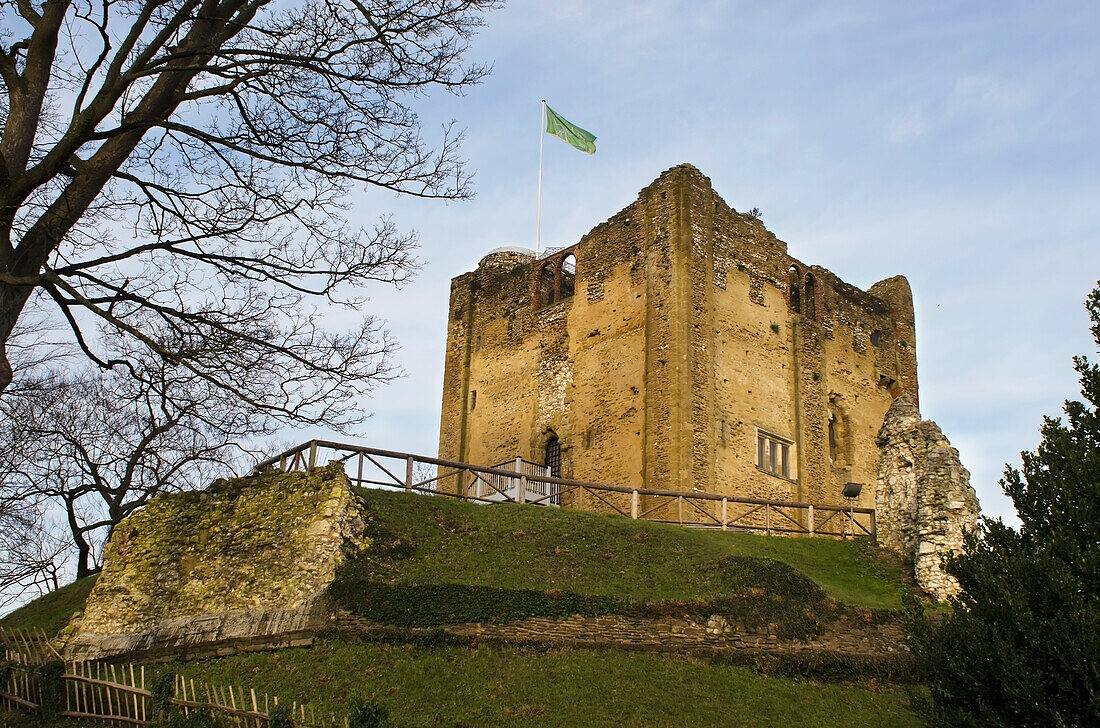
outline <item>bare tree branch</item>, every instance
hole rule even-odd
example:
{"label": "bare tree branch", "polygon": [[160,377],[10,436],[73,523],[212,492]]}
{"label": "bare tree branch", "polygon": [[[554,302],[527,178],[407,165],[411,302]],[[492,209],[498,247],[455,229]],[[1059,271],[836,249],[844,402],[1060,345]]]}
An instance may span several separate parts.
{"label": "bare tree branch", "polygon": [[[456,147],[462,136],[447,127],[434,148],[425,143],[411,100],[434,89],[458,93],[483,77],[487,68],[463,61],[471,37],[498,0],[160,0],[135,4],[78,0],[0,1],[0,17],[13,40],[0,42],[3,136],[0,140],[0,393],[13,381],[6,344],[31,301],[51,306],[68,322],[73,340],[97,366],[139,368],[134,360],[150,354],[225,392],[286,419],[340,426],[355,414],[333,401],[351,401],[391,375],[390,343],[374,319],[347,333],[327,333],[308,299],[355,307],[367,283],[400,284],[414,272],[414,236],[398,232],[385,217],[374,227],[349,224],[343,203],[353,184],[431,198],[463,198],[470,193]],[[226,342],[236,339],[282,364],[284,376],[248,381]],[[91,321],[116,333],[112,344],[84,332]]]}
{"label": "bare tree branch", "polygon": [[[256,436],[270,434],[275,420],[260,408],[243,403],[188,371],[149,356],[139,360],[137,378],[109,370],[77,373],[48,371],[33,378],[21,377],[0,403],[0,431],[5,445],[0,454],[0,518],[5,532],[19,535],[0,542],[0,550],[12,561],[10,570],[0,569],[0,586],[37,586],[44,573],[57,573],[69,556],[75,555],[77,577],[95,572],[104,542],[118,522],[159,494],[205,486],[214,477],[231,473],[231,466],[249,452],[244,444]],[[50,527],[50,513],[58,515],[62,527]],[[260,362],[241,345],[242,358]],[[262,364],[255,365],[253,374],[263,376]]]}

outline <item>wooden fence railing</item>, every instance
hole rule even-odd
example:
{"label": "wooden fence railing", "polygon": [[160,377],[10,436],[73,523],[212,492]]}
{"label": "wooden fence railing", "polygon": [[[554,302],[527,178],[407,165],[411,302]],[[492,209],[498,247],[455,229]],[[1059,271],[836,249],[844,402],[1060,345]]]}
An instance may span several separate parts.
{"label": "wooden fence railing", "polygon": [[[60,681],[57,708],[58,716],[103,722],[115,726],[148,726],[154,719],[154,693],[147,687],[145,666],[92,662],[65,662],[53,649],[41,631],[32,633],[10,632],[0,628],[0,641],[5,645],[2,678],[0,685],[0,707],[32,712],[38,711],[46,698],[48,676],[45,669],[50,664],[60,666],[61,674],[52,678]],[[173,683],[166,702],[186,714],[203,710],[213,712],[238,728],[269,728],[279,698],[238,687],[214,686],[173,674]],[[303,704],[293,702],[289,705],[288,716],[297,728],[347,728],[348,719],[322,715]]]}
{"label": "wooden fence railing", "polygon": [[488,467],[407,453],[323,440],[312,440],[264,460],[255,467],[254,472],[304,470],[330,462],[342,462],[350,480],[360,486],[383,487],[486,503],[506,502],[556,505],[614,513],[625,517],[676,524],[689,527],[749,531],[767,534],[799,534],[843,537],[876,534],[875,510],[838,504],[819,504],[697,492],[628,487],[537,475],[507,467]]}

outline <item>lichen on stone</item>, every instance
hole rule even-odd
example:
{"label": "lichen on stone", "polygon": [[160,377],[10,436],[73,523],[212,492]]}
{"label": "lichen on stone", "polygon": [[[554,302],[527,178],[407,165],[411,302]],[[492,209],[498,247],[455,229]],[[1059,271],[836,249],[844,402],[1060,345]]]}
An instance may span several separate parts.
{"label": "lichen on stone", "polygon": [[115,635],[148,632],[167,620],[243,612],[304,612],[324,594],[347,547],[355,542],[362,525],[361,508],[339,463],[304,472],[278,472],[217,481],[205,490],[161,496],[117,525],[104,552],[104,566],[77,627],[76,642],[94,635]]}

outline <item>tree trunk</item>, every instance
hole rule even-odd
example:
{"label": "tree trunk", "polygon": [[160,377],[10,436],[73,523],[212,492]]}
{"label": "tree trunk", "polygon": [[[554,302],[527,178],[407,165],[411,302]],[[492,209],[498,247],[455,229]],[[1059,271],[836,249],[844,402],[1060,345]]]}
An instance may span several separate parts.
{"label": "tree trunk", "polygon": [[99,570],[95,566],[89,563],[90,559],[91,549],[89,545],[82,535],[77,535],[74,538],[78,551],[77,570],[76,577],[78,579],[91,575]]}
{"label": "tree trunk", "polygon": [[26,286],[15,286],[5,283],[0,283],[0,394],[4,391],[13,379],[13,370],[9,360],[6,345],[24,307],[29,298],[33,288]]}

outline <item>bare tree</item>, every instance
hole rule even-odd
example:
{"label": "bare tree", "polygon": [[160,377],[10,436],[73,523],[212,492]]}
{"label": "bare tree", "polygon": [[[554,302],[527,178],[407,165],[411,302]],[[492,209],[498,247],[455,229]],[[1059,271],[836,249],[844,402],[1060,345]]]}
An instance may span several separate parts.
{"label": "bare tree", "polygon": [[[43,494],[24,487],[11,468],[16,462],[35,457],[40,446],[33,430],[23,422],[12,419],[0,412],[0,610],[23,600],[27,594],[41,594],[54,590],[60,585],[66,562],[73,553],[72,541],[59,535],[50,516],[50,504]],[[23,374],[9,390],[9,396],[0,406],[1,411],[14,399],[23,402],[44,400],[52,388],[51,377],[44,370],[44,362],[31,359],[21,336],[12,340],[14,351],[18,353]]]}
{"label": "bare tree", "polygon": [[41,595],[57,589],[65,580],[66,565],[73,552],[73,544],[56,530],[52,529],[44,511],[45,503],[32,504],[15,499],[0,498],[0,611],[27,598],[28,594]]}
{"label": "bare tree", "polygon": [[[88,335],[94,321],[201,380],[277,415],[308,422],[329,422],[346,413],[332,407],[390,374],[389,342],[371,316],[352,332],[328,333],[302,298],[355,306],[358,287],[371,282],[400,283],[413,271],[412,240],[384,218],[369,230],[347,224],[342,202],[353,184],[427,197],[460,198],[469,192],[455,151],[458,138],[448,127],[434,151],[422,141],[419,121],[406,100],[435,88],[459,92],[482,77],[487,69],[461,60],[471,35],[498,0],[156,0],[138,3],[116,0],[0,0],[0,118],[0,392],[13,381],[6,344],[29,301],[51,304],[67,324],[74,342],[98,366],[136,369],[133,358]],[[251,362],[237,362],[238,343],[270,362],[270,379],[250,379]]]}
{"label": "bare tree", "polygon": [[233,465],[249,454],[246,448],[250,438],[270,433],[276,422],[263,408],[252,406],[190,371],[153,357],[130,354],[139,377],[116,371],[62,372],[40,377],[33,387],[19,382],[0,402],[0,416],[6,442],[20,444],[0,451],[1,508],[8,507],[20,519],[28,539],[23,560],[29,567],[36,552],[55,561],[64,554],[57,547],[56,531],[46,525],[51,512],[61,521],[68,553],[75,553],[77,578],[97,571],[102,544],[121,520],[159,494],[206,486],[214,477],[231,474]]}

